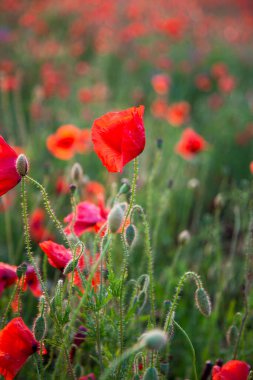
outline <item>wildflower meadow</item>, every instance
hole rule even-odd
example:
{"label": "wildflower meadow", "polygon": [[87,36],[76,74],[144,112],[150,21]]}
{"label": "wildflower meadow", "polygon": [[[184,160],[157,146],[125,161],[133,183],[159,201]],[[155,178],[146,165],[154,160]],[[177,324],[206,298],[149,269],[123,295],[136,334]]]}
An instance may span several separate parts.
{"label": "wildflower meadow", "polygon": [[253,380],[253,375],[253,109],[253,0],[134,0],[0,0],[0,380]]}

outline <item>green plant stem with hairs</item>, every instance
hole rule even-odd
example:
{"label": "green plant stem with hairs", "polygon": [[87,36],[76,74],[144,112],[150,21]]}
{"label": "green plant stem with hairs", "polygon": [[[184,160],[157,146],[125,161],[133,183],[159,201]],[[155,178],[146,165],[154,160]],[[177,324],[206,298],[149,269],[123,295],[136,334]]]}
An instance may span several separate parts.
{"label": "green plant stem with hairs", "polygon": [[134,172],[131,187],[131,195],[129,205],[127,209],[123,224],[121,235],[121,239],[123,247],[123,261],[121,271],[121,279],[119,299],[120,317],[119,329],[120,351],[122,355],[124,348],[124,337],[125,333],[124,332],[125,328],[124,297],[124,284],[127,271],[129,252],[126,243],[124,234],[127,221],[132,209],[134,205],[136,194],[136,190],[138,175],[138,161],[136,157],[134,160]]}
{"label": "green plant stem with hairs", "polygon": [[[25,186],[26,177],[21,178],[21,195],[22,199],[21,204],[22,208],[22,212],[24,227],[25,244],[27,252],[28,259],[30,263],[34,268],[36,274],[39,281],[48,306],[50,309],[50,299],[45,285],[42,279],[39,269],[35,260],[33,256],[30,239],[29,226],[28,218],[27,203],[27,196]],[[65,345],[63,338],[62,342],[65,358],[66,359],[69,373],[71,379],[75,380],[75,377],[70,360],[67,348]],[[64,337],[63,329],[58,320],[57,316],[53,314],[53,319],[55,323],[56,329],[60,337]]]}
{"label": "green plant stem with hairs", "polygon": [[166,318],[164,327],[164,331],[168,331],[168,330],[173,323],[174,319],[174,315],[180,296],[181,290],[182,290],[185,283],[188,278],[192,279],[195,281],[197,288],[202,288],[202,283],[200,277],[194,272],[186,272],[181,278],[176,289],[176,291],[173,298],[172,304]]}

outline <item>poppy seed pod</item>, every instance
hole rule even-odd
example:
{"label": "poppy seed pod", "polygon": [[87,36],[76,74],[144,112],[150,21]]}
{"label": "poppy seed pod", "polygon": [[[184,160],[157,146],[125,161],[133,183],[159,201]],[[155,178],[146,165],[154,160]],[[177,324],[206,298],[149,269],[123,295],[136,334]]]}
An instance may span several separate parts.
{"label": "poppy seed pod", "polygon": [[26,176],[26,175],[28,171],[29,166],[28,161],[25,155],[24,154],[20,154],[17,159],[16,164],[16,169],[18,174],[22,177]]}
{"label": "poppy seed pod", "polygon": [[153,350],[159,350],[165,346],[168,339],[168,335],[163,330],[157,329],[155,329],[145,333],[141,336],[141,340],[148,349]]}
{"label": "poppy seed pod", "polygon": [[195,293],[195,302],[197,307],[201,313],[202,314],[207,317],[209,317],[211,313],[211,304],[210,299],[208,294],[204,288],[198,288]]}
{"label": "poppy seed pod", "polygon": [[124,217],[124,212],[122,208],[119,204],[116,204],[112,209],[109,214],[108,218],[108,222],[109,228],[112,233],[116,233],[118,231],[122,224]]}
{"label": "poppy seed pod", "polygon": [[226,338],[228,345],[234,346],[236,343],[238,339],[239,333],[238,329],[235,325],[231,325],[228,330],[226,336]]}
{"label": "poppy seed pod", "polygon": [[147,369],[143,377],[143,380],[159,380],[158,373],[156,369],[157,368],[151,367]]}

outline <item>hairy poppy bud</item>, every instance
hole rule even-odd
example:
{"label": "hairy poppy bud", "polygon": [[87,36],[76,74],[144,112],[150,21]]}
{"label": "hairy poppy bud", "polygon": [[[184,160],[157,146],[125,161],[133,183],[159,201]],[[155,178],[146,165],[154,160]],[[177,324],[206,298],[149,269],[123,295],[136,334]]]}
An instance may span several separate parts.
{"label": "hairy poppy bud", "polygon": [[238,329],[235,325],[231,325],[228,330],[226,336],[226,338],[228,345],[234,346],[236,343],[238,339],[239,333]]}
{"label": "hairy poppy bud", "polygon": [[116,233],[118,231],[122,224],[124,217],[124,212],[122,208],[119,204],[116,204],[112,209],[109,214],[108,218],[108,222],[109,228],[112,233]]}
{"label": "hairy poppy bud", "polygon": [[17,267],[16,273],[19,279],[21,279],[22,276],[26,273],[27,269],[27,265],[25,262],[21,264]]}
{"label": "hairy poppy bud", "polygon": [[160,363],[160,370],[163,375],[167,376],[169,373],[169,363],[163,362],[164,363]]}
{"label": "hairy poppy bud", "polygon": [[178,240],[179,244],[183,244],[181,245],[188,243],[190,241],[191,237],[191,235],[189,231],[187,230],[183,230],[178,236]]}
{"label": "hairy poppy bud", "polygon": [[210,299],[208,294],[204,288],[198,288],[195,293],[195,301],[196,305],[199,310],[204,316],[209,317],[211,313],[211,304]]}
{"label": "hairy poppy bud", "polygon": [[158,350],[165,346],[166,343],[168,338],[167,334],[163,330],[157,329],[155,329],[145,333],[141,336],[141,340],[148,349],[154,350]]}
{"label": "hairy poppy bud", "polygon": [[25,155],[24,154],[20,154],[17,159],[16,162],[16,169],[18,174],[22,177],[26,176],[26,175],[28,171],[29,166],[28,161]]}
{"label": "hairy poppy bud", "polygon": [[35,320],[33,328],[33,332],[36,339],[36,340],[40,341],[45,337],[46,331],[46,322],[44,317],[40,315]]}
{"label": "hairy poppy bud", "polygon": [[143,380],[159,380],[158,373],[156,369],[157,368],[151,367],[147,369],[143,377]]}
{"label": "hairy poppy bud", "polygon": [[82,182],[83,176],[83,170],[80,164],[75,162],[71,169],[71,180],[75,183],[80,184]]}
{"label": "hairy poppy bud", "polygon": [[131,247],[135,241],[136,235],[136,227],[134,225],[130,224],[129,227],[128,225],[125,231],[125,235],[126,241],[128,246]]}
{"label": "hairy poppy bud", "polygon": [[122,182],[122,184],[119,190],[119,195],[124,194],[126,194],[130,191],[131,187],[128,180],[127,179],[123,179]]}
{"label": "hairy poppy bud", "polygon": [[63,274],[66,275],[74,271],[76,267],[78,264],[78,262],[79,258],[75,259],[73,259],[69,261],[67,265],[66,265],[64,269]]}
{"label": "hairy poppy bud", "polygon": [[57,284],[56,287],[55,291],[55,295],[54,300],[55,300],[55,304],[57,307],[61,307],[62,306],[63,294],[63,280],[59,279]]}

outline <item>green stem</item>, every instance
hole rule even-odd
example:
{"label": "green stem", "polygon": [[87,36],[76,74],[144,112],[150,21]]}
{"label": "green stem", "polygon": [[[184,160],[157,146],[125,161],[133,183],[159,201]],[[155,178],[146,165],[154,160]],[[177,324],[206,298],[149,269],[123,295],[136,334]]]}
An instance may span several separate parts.
{"label": "green stem", "polygon": [[198,380],[198,377],[196,367],[196,356],[194,348],[190,339],[188,335],[184,329],[174,320],[174,324],[181,332],[185,337],[188,343],[192,353],[192,361],[193,367],[194,379],[197,380]]}

